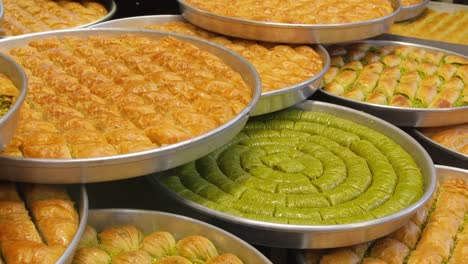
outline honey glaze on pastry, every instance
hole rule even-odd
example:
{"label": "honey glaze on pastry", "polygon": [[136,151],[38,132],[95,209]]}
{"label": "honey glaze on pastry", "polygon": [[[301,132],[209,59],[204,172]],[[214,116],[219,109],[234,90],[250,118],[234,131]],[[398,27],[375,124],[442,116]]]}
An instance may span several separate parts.
{"label": "honey glaze on pastry", "polygon": [[269,0],[258,1],[256,0],[243,0],[237,1],[223,0],[219,1],[209,0],[185,0],[185,2],[199,9],[224,16],[260,21],[299,24],[334,24],[358,22],[379,18],[390,14],[394,11],[390,1],[386,0],[351,0],[347,1],[333,0],[324,1],[316,0],[285,1]]}
{"label": "honey glaze on pastry", "polygon": [[468,105],[468,59],[463,57],[449,54],[439,51],[432,51],[422,48],[407,46],[376,46],[366,43],[356,43],[344,47],[331,47],[330,51],[333,55],[331,61],[331,67],[324,78],[324,90],[333,94],[350,99],[375,104],[414,108],[448,108]]}
{"label": "honey glaze on pastry", "polygon": [[19,94],[17,87],[16,87],[8,76],[2,73],[0,73],[0,118],[7,113],[12,106],[16,100]]}
{"label": "honey glaze on pastry", "polygon": [[[196,263],[219,264],[242,264],[243,262],[235,255],[228,253],[220,253],[212,241],[201,235],[195,235],[183,237],[177,241],[170,233],[163,231],[158,231],[145,235],[136,226],[130,225],[117,226],[109,227],[98,233],[92,227],[88,226],[85,240],[80,245],[73,260],[72,264],[89,264],[128,263],[149,264],[153,263],[164,264],[185,264]],[[91,246],[87,241],[99,241],[99,243]]]}
{"label": "honey glaze on pastry", "polygon": [[104,6],[96,1],[86,0],[79,1],[67,0],[3,0],[5,10],[5,14],[2,22],[0,22],[1,35],[11,36],[16,35],[53,30],[57,30],[76,27],[82,25],[95,21],[105,16],[108,12]]}
{"label": "honey glaze on pastry", "polygon": [[15,184],[6,182],[0,182],[0,249],[1,255],[7,263],[19,263],[26,264],[39,263],[43,264],[54,263],[60,258],[62,254],[73,238],[78,228],[78,215],[72,201],[64,188],[59,186],[39,185],[21,185],[22,196],[26,198],[24,203]]}
{"label": "honey glaze on pastry", "polygon": [[448,127],[432,128],[427,128],[422,131],[425,135],[431,138],[431,139],[445,147],[466,155],[468,155],[468,124],[457,125]]}
{"label": "honey glaze on pastry", "polygon": [[423,2],[425,0],[401,0],[402,6],[406,7],[418,4]]}
{"label": "honey glaze on pastry", "polygon": [[320,57],[312,47],[304,45],[296,46],[281,44],[264,43],[228,37],[206,31],[188,23],[179,21],[175,21],[159,25],[151,25],[144,28],[150,29],[166,31],[178,33],[205,39],[223,46],[236,52],[250,62],[256,69],[260,76],[262,83],[262,91],[266,92],[285,88],[300,83],[309,79],[320,72],[323,67],[323,63]]}
{"label": "honey glaze on pastry", "polygon": [[207,132],[227,122],[244,109],[251,99],[251,92],[240,75],[215,56],[190,44],[171,37],[166,37],[158,40],[134,35],[122,35],[115,37],[99,37],[79,38],[75,37],[47,38],[33,41],[25,46],[11,49],[7,52],[25,68],[28,78],[29,92],[22,110],[18,126],[12,142],[2,154],[18,157],[70,159],[114,155],[151,149],[189,139]]}

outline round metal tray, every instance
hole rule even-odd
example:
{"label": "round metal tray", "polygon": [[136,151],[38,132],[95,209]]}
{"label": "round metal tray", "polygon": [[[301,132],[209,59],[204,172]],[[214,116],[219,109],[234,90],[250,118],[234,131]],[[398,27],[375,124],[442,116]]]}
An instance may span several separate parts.
{"label": "round metal tray", "polygon": [[401,6],[401,10],[400,11],[397,15],[394,22],[398,22],[411,19],[416,17],[420,15],[424,11],[430,0],[425,0],[417,4],[408,6]]}
{"label": "round metal tray", "polygon": [[178,0],[183,16],[192,23],[205,29],[227,35],[248,39],[272,42],[293,43],[334,43],[351,41],[368,38],[379,35],[388,31],[396,16],[400,11],[401,5],[399,0],[391,0],[394,12],[386,16],[372,20],[360,22],[343,24],[294,24],[266,22],[242,19],[224,16],[201,10],[186,3],[182,0]]}
{"label": "round metal tray", "polygon": [[[381,105],[358,101],[335,95],[320,88],[319,93],[324,99],[326,101],[350,107],[369,113],[385,120],[397,126],[420,127],[427,127],[444,126],[464,123],[467,121],[468,111],[468,106],[447,108],[412,108]],[[404,42],[381,40],[368,40],[366,41],[359,41],[354,43],[367,43],[378,46],[409,46],[421,48],[434,51],[440,51],[449,54],[460,56],[468,59],[468,57],[454,52],[428,46]]]}
{"label": "round metal tray", "polygon": [[4,10],[4,5],[2,0],[0,0],[0,21],[3,20],[5,9]]}
{"label": "round metal tray", "polygon": [[305,249],[310,248],[320,248],[341,247],[369,241],[386,235],[396,230],[408,221],[419,207],[423,205],[431,196],[435,189],[436,181],[435,169],[431,159],[425,150],[411,137],[398,128],[382,120],[359,111],[336,105],[313,101],[306,101],[295,106],[294,108],[310,111],[322,112],[338,116],[368,127],[385,135],[401,146],[410,154],[421,169],[425,181],[424,194],[419,200],[407,208],[397,213],[375,220],[357,223],[337,225],[309,226],[270,223],[238,217],[208,208],[194,202],[185,199],[162,185],[158,180],[171,175],[167,173],[157,174],[149,178],[159,192],[163,192],[184,206],[183,212],[187,214],[187,209],[194,209],[202,219],[207,219],[212,223],[242,238],[250,243],[274,247]]}
{"label": "round metal tray", "polygon": [[433,160],[437,163],[451,165],[463,168],[468,170],[468,155],[464,155],[464,154],[448,148],[440,144],[433,140],[428,136],[416,129],[413,129],[412,133],[414,133],[415,138],[423,145],[430,154]]}
{"label": "round metal tray", "polygon": [[[251,113],[252,116],[264,114],[280,110],[294,105],[305,100],[316,92],[320,88],[324,74],[329,70],[330,59],[326,50],[321,45],[314,45],[313,48],[320,56],[323,62],[323,69],[317,74],[309,79],[294,85],[273,91],[263,92],[259,101]],[[151,25],[158,24],[163,24],[174,21],[186,21],[181,15],[154,15],[150,16],[132,17],[113,20],[94,25],[93,28],[140,28]]]}
{"label": "round metal tray", "polygon": [[[465,184],[468,184],[468,170],[465,170],[454,167],[450,167],[446,166],[436,165],[437,176],[437,180],[440,182],[449,179],[461,179],[465,181]],[[314,261],[308,261],[307,257],[306,252],[305,250],[297,250],[293,253],[295,257],[295,259],[297,264],[313,264],[317,263],[318,259],[314,259]],[[320,251],[313,251],[316,252],[318,256],[321,255]],[[364,251],[363,254],[365,253]]]}
{"label": "round metal tray", "polygon": [[157,231],[165,231],[171,233],[177,239],[192,235],[201,235],[211,240],[220,253],[231,253],[237,256],[246,263],[265,264],[272,264],[269,260],[253,247],[235,236],[223,230],[203,222],[183,216],[155,211],[140,210],[120,209],[102,209],[100,210],[90,210],[89,214],[88,223],[99,231],[114,225],[134,225],[146,234]]}
{"label": "round metal tray", "polygon": [[209,153],[218,147],[224,145],[241,130],[247,121],[250,112],[257,102],[260,96],[260,81],[254,68],[246,61],[236,54],[220,46],[198,39],[171,33],[141,30],[97,29],[75,29],[61,31],[40,33],[21,36],[0,41],[0,49],[9,49],[22,46],[33,40],[51,37],[73,36],[77,37],[100,36],[113,36],[130,33],[159,39],[165,36],[171,36],[190,43],[198,47],[208,51],[222,59],[225,63],[241,74],[243,79],[252,90],[252,96],[251,101],[247,107],[231,120],[215,129],[197,137],[181,142],[150,150],[120,155],[94,158],[70,159],[53,159],[19,158],[0,156],[0,166],[2,170],[0,179],[7,179],[17,181],[43,183],[65,183],[98,182],[115,180],[134,177],[169,169],[199,158]]}
{"label": "round metal tray", "polygon": [[22,68],[16,62],[6,55],[0,52],[0,72],[8,76],[19,91],[19,95],[15,102],[11,107],[7,113],[0,118],[0,151],[4,149],[7,144],[9,143],[13,136],[19,119],[20,113],[20,109],[24,100],[25,100],[28,88],[26,75]]}
{"label": "round metal tray", "polygon": [[79,215],[79,223],[78,228],[75,235],[70,244],[59,259],[57,260],[57,264],[71,264],[76,250],[83,234],[85,230],[88,219],[88,198],[86,190],[84,184],[79,186],[69,186],[67,189],[71,197],[75,204],[75,208],[76,208]]}
{"label": "round metal tray", "polygon": [[114,14],[116,13],[117,7],[117,6],[114,0],[97,0],[104,5],[108,12],[107,15],[106,15],[99,19],[95,21],[76,27],[77,28],[83,28],[91,26],[95,24],[103,22],[111,19]]}

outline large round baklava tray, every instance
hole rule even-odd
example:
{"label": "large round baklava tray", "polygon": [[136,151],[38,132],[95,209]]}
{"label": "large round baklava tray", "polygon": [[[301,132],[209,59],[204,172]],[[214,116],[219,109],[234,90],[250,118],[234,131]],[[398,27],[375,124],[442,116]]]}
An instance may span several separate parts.
{"label": "large round baklava tray", "polygon": [[252,246],[235,236],[221,229],[204,222],[183,216],[156,211],[125,209],[101,209],[97,210],[90,210],[89,214],[87,231],[83,236],[73,263],[80,264],[88,264],[95,260],[105,260],[98,263],[104,263],[173,264],[201,263],[212,264],[225,264],[229,263],[238,264],[271,264],[271,262],[256,249]]}
{"label": "large round baklava tray", "polygon": [[151,178],[159,188],[166,191],[172,198],[197,211],[218,225],[252,243],[276,247],[303,248],[319,248],[349,245],[371,240],[389,233],[404,224],[431,195],[435,187],[435,171],[430,157],[416,141],[399,129],[377,118],[352,109],[320,102],[306,101],[293,108],[255,118],[249,121],[244,130],[227,145],[200,159]]}
{"label": "large round baklava tray", "polygon": [[81,1],[70,0],[3,0],[4,8],[4,14],[3,21],[0,22],[0,37],[7,37],[56,30],[60,30],[74,28],[83,28],[108,20],[115,14],[117,7],[114,0],[79,0]]}
{"label": "large round baklava tray", "polygon": [[401,6],[400,1],[396,0],[368,1],[321,1],[317,0],[295,1],[260,1],[248,0],[232,2],[227,0],[221,1],[179,0],[182,16],[192,23],[205,29],[222,34],[247,39],[272,42],[287,43],[337,43],[358,40],[373,37],[384,33],[388,31],[396,16],[400,12]]}
{"label": "large round baklava tray", "polygon": [[206,31],[189,23],[179,15],[157,15],[151,16],[133,17],[113,20],[95,25],[96,28],[141,28],[166,31],[197,37],[216,43],[236,52],[245,58],[256,68],[262,82],[262,94],[258,103],[252,111],[252,115],[258,115],[277,111],[289,107],[307,99],[320,88],[323,76],[328,69],[329,63],[329,56],[325,49],[319,45],[312,46],[265,43],[229,37]]}
{"label": "large round baklava tray", "polygon": [[77,29],[24,36],[3,40],[0,44],[0,49],[9,54],[23,66],[28,76],[29,91],[13,141],[0,154],[1,178],[18,181],[60,183],[93,182],[113,180],[138,176],[171,168],[201,157],[227,142],[241,130],[260,95],[260,81],[254,68],[238,55],[223,48],[202,40],[171,33],[139,30],[96,29],[86,30]]}
{"label": "large round baklava tray", "polygon": [[325,95],[326,100],[370,113],[398,126],[427,127],[453,125],[467,122],[468,111],[468,57],[453,52],[421,45],[402,42],[388,41],[376,41],[368,40],[328,48],[331,58],[331,67],[324,77],[324,86],[320,91],[321,95]]}

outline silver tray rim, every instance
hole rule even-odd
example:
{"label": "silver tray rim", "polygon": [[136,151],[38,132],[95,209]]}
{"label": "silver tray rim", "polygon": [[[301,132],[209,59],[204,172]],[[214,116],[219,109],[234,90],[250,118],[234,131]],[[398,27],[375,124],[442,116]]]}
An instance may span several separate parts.
{"label": "silver tray rim", "polygon": [[0,0],[0,21],[3,20],[5,12],[4,5],[2,0]]}
{"label": "silver tray rim", "polygon": [[423,140],[428,143],[435,147],[439,150],[443,152],[444,154],[451,155],[459,159],[464,160],[468,163],[468,155],[465,155],[459,152],[446,147],[441,144],[440,144],[433,140],[429,137],[424,134],[424,133],[417,129],[413,129],[413,131],[417,137],[419,139]]}
{"label": "silver tray rim", "polygon": [[[263,101],[268,100],[268,97],[271,97],[294,93],[308,88],[306,87],[316,82],[321,82],[321,80],[328,70],[330,66],[330,56],[324,47],[319,44],[303,44],[311,47],[320,57],[322,61],[322,69],[318,73],[307,79],[299,83],[275,90],[272,91],[262,92],[259,104]],[[154,24],[161,24],[176,21],[180,21],[192,24],[181,15],[171,14],[166,15],[151,15],[130,17],[112,20],[93,25],[89,28],[126,28],[126,23],[132,25],[141,21],[141,26],[144,26]],[[258,113],[254,110],[254,115],[265,114],[270,112],[263,112]],[[234,38],[236,37],[227,36],[217,33],[215,33],[228,38]],[[316,92],[319,88],[318,86],[309,96]],[[275,107],[274,112],[285,108],[276,109]],[[300,102],[299,100],[294,103]],[[198,26],[194,25],[194,26],[199,28]]]}
{"label": "silver tray rim", "polygon": [[108,11],[108,13],[104,16],[94,21],[90,22],[86,24],[80,25],[74,28],[84,28],[89,27],[95,24],[100,23],[104,21],[106,21],[112,18],[112,16],[116,13],[117,9],[117,5],[114,0],[96,0],[98,1],[104,4],[105,4],[105,6]]}
{"label": "silver tray rim", "polygon": [[[93,219],[96,214],[107,214],[111,216],[119,216],[123,215],[127,216],[132,215],[145,215],[149,217],[153,217],[156,219],[161,216],[166,217],[177,219],[182,221],[201,226],[207,229],[214,230],[217,234],[227,238],[238,243],[250,251],[255,254],[258,259],[263,261],[263,263],[268,264],[272,264],[263,254],[251,245],[235,235],[215,226],[208,223],[203,222],[199,220],[182,215],[165,212],[161,211],[149,210],[138,209],[116,208],[108,208],[104,209],[89,209],[89,225],[94,227],[96,224]],[[129,221],[116,217],[114,218],[116,222],[123,223]],[[138,223],[131,222],[133,224],[138,225]],[[109,226],[113,226],[112,222]],[[215,245],[217,249],[219,247]]]}
{"label": "silver tray rim", "polygon": [[71,264],[74,254],[76,250],[87,225],[89,206],[88,194],[84,185],[80,185],[78,186],[69,186],[69,188],[77,189],[77,192],[79,192],[79,201],[73,200],[74,204],[79,204],[78,212],[80,217],[79,222],[78,228],[71,242],[62,255],[57,261],[57,264]]}
{"label": "silver tray rim", "polygon": [[177,0],[180,4],[195,11],[204,15],[208,15],[221,20],[228,20],[239,23],[244,24],[250,24],[262,27],[265,26],[270,26],[290,28],[297,28],[320,29],[332,29],[338,27],[353,27],[363,25],[368,25],[388,19],[398,14],[401,10],[401,4],[399,0],[397,1],[399,4],[398,6],[392,13],[385,16],[370,20],[352,23],[330,24],[296,24],[288,23],[268,22],[264,22],[253,20],[238,18],[231,17],[217,14],[197,8],[187,3],[183,0]]}
{"label": "silver tray rim", "polygon": [[407,6],[403,6],[402,4],[401,10],[397,15],[395,19],[395,22],[400,22],[414,18],[420,15],[425,9],[428,4],[429,4],[430,0],[425,0],[421,2],[413,5]]}
{"label": "silver tray rim", "polygon": [[[203,141],[209,140],[212,136],[221,134],[227,129],[231,129],[241,124],[243,118],[247,117],[258,101],[260,97],[260,89],[261,83],[255,68],[243,58],[237,54],[219,45],[197,38],[168,32],[144,30],[126,29],[106,29],[88,28],[86,29],[70,29],[55,31],[40,32],[26,35],[22,35],[4,39],[0,39],[0,48],[5,48],[9,49],[36,39],[51,37],[72,36],[88,36],[102,34],[106,32],[110,34],[137,34],[159,36],[171,36],[180,39],[213,47],[217,50],[235,59],[248,69],[255,85],[254,87],[250,87],[252,91],[252,95],[251,100],[245,109],[233,118],[224,124],[202,135],[177,143],[149,150],[125,154],[92,158],[66,159],[15,158],[17,157],[0,156],[0,164],[9,164],[13,166],[20,167],[38,168],[42,167],[49,168],[60,168],[79,169],[83,166],[92,167],[96,167],[127,163],[137,161],[153,159],[170,152],[183,151]],[[68,183],[77,182],[75,183],[87,182],[82,180],[64,181]],[[135,175],[131,177],[143,176],[141,175]],[[111,178],[114,180],[124,178]],[[108,178],[107,176],[102,178]]]}
{"label": "silver tray rim", "polygon": [[156,178],[154,182],[172,198],[182,204],[189,206],[199,212],[216,218],[221,220],[239,225],[244,225],[263,230],[274,231],[278,230],[299,233],[335,233],[363,228],[369,228],[383,224],[409,215],[413,213],[430,199],[436,187],[435,175],[435,167],[429,155],[417,141],[397,127],[386,121],[354,109],[338,105],[316,101],[307,100],[291,108],[306,109],[308,104],[321,106],[332,107],[343,111],[347,111],[354,115],[368,118],[370,123],[379,123],[398,133],[407,140],[413,143],[412,147],[417,148],[420,153],[424,158],[430,170],[429,175],[425,175],[425,191],[423,195],[419,200],[403,210],[391,215],[383,217],[378,219],[362,222],[346,224],[326,225],[294,225],[273,223],[249,219],[221,212],[204,206],[192,201],[183,198],[173,191],[167,188],[159,181],[161,178],[171,176],[170,172],[164,172],[163,175],[155,175]]}

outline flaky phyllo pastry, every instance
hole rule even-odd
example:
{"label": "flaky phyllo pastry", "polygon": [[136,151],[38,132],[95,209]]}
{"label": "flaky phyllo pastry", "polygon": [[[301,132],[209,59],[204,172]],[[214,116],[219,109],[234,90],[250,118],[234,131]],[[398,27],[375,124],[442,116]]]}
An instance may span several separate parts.
{"label": "flaky phyllo pastry", "polygon": [[213,243],[205,237],[199,235],[187,236],[177,241],[170,233],[163,231],[156,231],[145,236],[137,227],[130,225],[121,225],[123,226],[110,227],[102,231],[98,234],[92,227],[88,226],[83,236],[80,244],[73,261],[73,264],[126,264],[130,263],[145,264],[243,264],[243,262],[235,255],[228,253],[220,254]]}
{"label": "flaky phyllo pastry", "polygon": [[25,200],[23,201],[20,196],[15,184],[2,182],[0,185],[0,250],[1,254],[0,259],[9,264],[54,264],[61,256],[67,246],[69,246],[78,228],[79,220],[74,204],[65,189],[59,186],[37,185],[21,185],[20,189]]}
{"label": "flaky phyllo pastry", "polygon": [[80,38],[76,37],[48,38],[32,41],[27,45],[9,50],[8,54],[23,66],[28,76],[29,91],[21,115],[16,133],[11,143],[2,154],[17,157],[69,159],[116,155],[152,149],[186,140],[203,134],[225,123],[242,111],[251,100],[251,91],[240,75],[215,56],[188,43],[171,37],[166,37],[158,40],[134,35]]}
{"label": "flaky phyllo pastry", "polygon": [[443,263],[452,264],[463,264],[468,263],[468,223],[467,219],[468,207],[468,185],[461,179],[451,179],[443,182],[430,201],[416,212],[415,216],[405,225],[396,231],[385,237],[371,242],[344,248],[325,250],[311,250],[306,252],[307,264],[357,263],[372,264],[439,264]]}
{"label": "flaky phyllo pastry", "polygon": [[322,1],[318,0],[282,1],[272,0],[264,0],[260,1],[254,0],[239,0],[235,1],[227,0],[184,0],[184,2],[204,11],[225,16],[244,19],[268,22],[274,22],[296,24],[338,24],[364,21],[383,17],[390,14],[394,11],[390,0],[348,0],[347,1],[333,0]]}
{"label": "flaky phyllo pastry", "polygon": [[331,56],[331,66],[324,78],[324,90],[332,94],[354,100],[375,104],[414,108],[448,108],[468,105],[468,59],[463,57],[449,54],[439,51],[433,51],[422,48],[409,46],[376,46],[366,43],[358,43],[343,47],[330,47]]}
{"label": "flaky phyllo pastry", "polygon": [[8,36],[25,34],[29,33],[63,29],[76,27],[82,25],[95,21],[105,16],[108,12],[104,6],[97,1],[87,0],[78,1],[70,0],[3,0],[5,11],[4,19],[0,23],[0,34]]}
{"label": "flaky phyllo pastry", "polygon": [[9,110],[13,105],[17,98],[19,94],[18,88],[16,87],[8,76],[2,73],[0,73],[0,118],[8,112]]}
{"label": "flaky phyllo pastry", "polygon": [[426,128],[422,130],[423,134],[427,136],[436,142],[447,148],[468,156],[468,123],[463,124],[446,127]]}
{"label": "flaky phyllo pastry", "polygon": [[400,146],[382,134],[359,124],[335,116],[317,112],[294,110],[285,110],[253,119],[249,121],[243,131],[225,146],[198,160],[182,166],[173,171],[170,177],[162,177],[162,183],[168,188],[185,199],[193,201],[214,210],[245,218],[284,224],[315,225],[329,225],[361,222],[381,218],[403,210],[419,199],[423,192],[424,183],[420,169],[410,155]]}
{"label": "flaky phyllo pastry", "polygon": [[167,31],[202,38],[221,45],[229,49],[234,51],[249,61],[256,69],[262,81],[262,91],[267,92],[284,88],[303,82],[311,78],[323,69],[323,63],[319,55],[309,46],[304,45],[298,46],[294,46],[282,44],[264,43],[234,38],[224,36],[214,33],[206,31],[188,23],[179,21],[175,21],[159,25],[157,24],[144,27],[150,29]]}

